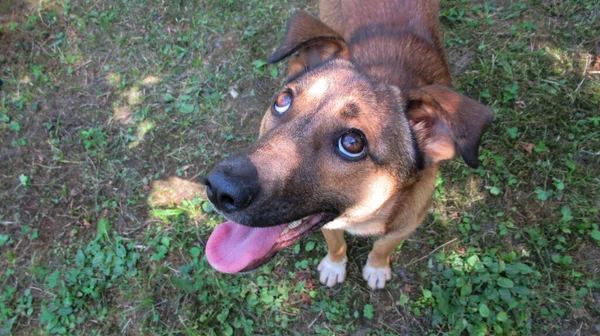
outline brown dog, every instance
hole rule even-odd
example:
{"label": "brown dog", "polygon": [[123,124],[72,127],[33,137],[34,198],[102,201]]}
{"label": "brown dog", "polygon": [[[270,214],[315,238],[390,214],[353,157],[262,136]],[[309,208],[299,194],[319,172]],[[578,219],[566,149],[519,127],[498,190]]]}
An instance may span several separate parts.
{"label": "brown dog", "polygon": [[321,0],[320,8],[321,21],[305,13],[298,13],[289,20],[285,39],[269,60],[272,64],[291,56],[287,84],[275,96],[261,123],[259,140],[246,154],[230,158],[218,164],[206,177],[207,195],[216,208],[229,220],[216,228],[208,241],[206,255],[212,266],[223,272],[232,273],[254,269],[267,261],[278,251],[321,227],[330,251],[318,266],[321,283],[332,286],[345,280],[346,248],[343,232],[381,237],[376,241],[363,270],[363,276],[371,288],[383,288],[391,276],[390,256],[397,246],[415,230],[424,218],[430,203],[440,162],[454,157],[457,151],[469,166],[477,167],[479,142],[482,134],[492,121],[492,111],[475,101],[462,96],[450,88],[451,79],[439,27],[437,1],[397,1]]}

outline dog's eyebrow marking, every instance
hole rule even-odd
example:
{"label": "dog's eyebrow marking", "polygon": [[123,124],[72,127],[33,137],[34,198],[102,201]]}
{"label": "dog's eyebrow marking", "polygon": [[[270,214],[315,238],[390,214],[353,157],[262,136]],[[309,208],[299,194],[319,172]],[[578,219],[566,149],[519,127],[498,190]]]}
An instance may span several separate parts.
{"label": "dog's eyebrow marking", "polygon": [[343,118],[348,119],[356,118],[360,115],[360,110],[358,106],[354,103],[350,103],[346,105],[345,105],[341,113]]}
{"label": "dog's eyebrow marking", "polygon": [[322,97],[327,89],[329,88],[330,82],[328,78],[320,78],[308,88],[307,93],[308,96],[315,99],[318,98]]}

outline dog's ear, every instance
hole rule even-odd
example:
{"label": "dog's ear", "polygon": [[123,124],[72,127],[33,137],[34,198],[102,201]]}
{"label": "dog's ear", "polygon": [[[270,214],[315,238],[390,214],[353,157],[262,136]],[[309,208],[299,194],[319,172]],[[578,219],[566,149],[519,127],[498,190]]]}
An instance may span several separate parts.
{"label": "dog's ear", "polygon": [[493,120],[493,113],[491,109],[473,100],[463,96],[447,87],[439,85],[432,85],[409,91],[408,96],[408,105],[407,110],[411,126],[414,132],[419,148],[425,155],[425,165],[449,159],[455,156],[457,148],[466,163],[473,168],[478,167],[478,149],[481,137]]}
{"label": "dog's ear", "polygon": [[288,67],[288,77],[292,77],[329,59],[336,57],[349,58],[350,53],[349,48],[343,37],[319,20],[304,12],[298,12],[292,16],[288,22],[287,27],[286,34],[281,44],[273,54],[268,59],[268,63],[276,63],[297,52],[299,53],[290,60]]}

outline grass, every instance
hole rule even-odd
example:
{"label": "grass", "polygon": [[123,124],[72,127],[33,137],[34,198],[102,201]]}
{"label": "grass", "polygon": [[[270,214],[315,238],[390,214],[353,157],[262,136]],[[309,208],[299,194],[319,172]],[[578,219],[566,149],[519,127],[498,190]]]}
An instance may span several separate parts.
{"label": "grass", "polygon": [[481,167],[473,171],[456,159],[446,164],[438,180],[433,206],[427,220],[393,257],[393,279],[383,291],[371,292],[359,276],[373,240],[350,237],[349,279],[332,290],[319,285],[316,266],[326,251],[323,239],[316,233],[283,252],[273,262],[254,273],[236,276],[219,274],[208,266],[203,252],[206,239],[219,220],[201,197],[200,177],[217,161],[253,142],[267,102],[280,83],[284,65],[268,66],[264,61],[281,39],[286,20],[296,9],[317,13],[314,1],[100,1],[73,0],[7,1],[0,4],[0,277],[0,334],[30,335],[45,334],[363,334],[461,335],[507,334],[590,335],[600,331],[600,117],[600,4],[596,1],[442,1],[441,21],[457,90],[493,108],[497,116],[481,147]]}

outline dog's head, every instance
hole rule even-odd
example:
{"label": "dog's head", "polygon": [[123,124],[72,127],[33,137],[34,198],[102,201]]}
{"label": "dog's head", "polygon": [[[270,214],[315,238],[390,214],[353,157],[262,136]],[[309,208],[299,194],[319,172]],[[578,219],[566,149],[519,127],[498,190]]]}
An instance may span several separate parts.
{"label": "dog's head", "polygon": [[366,219],[379,211],[391,198],[416,181],[420,171],[435,163],[454,157],[457,150],[470,166],[477,166],[477,154],[480,137],[491,121],[492,114],[489,109],[443,86],[435,85],[407,90],[371,78],[354,64],[349,47],[341,36],[310,15],[301,13],[291,17],[283,43],[268,60],[273,63],[295,54],[290,61],[287,83],[273,98],[261,124],[258,142],[243,155],[236,156],[219,163],[206,177],[207,194],[212,203],[229,220],[215,229],[207,244],[207,256],[211,264],[219,270],[230,273],[252,269],[263,263],[277,251],[336,218],[347,217]]}

